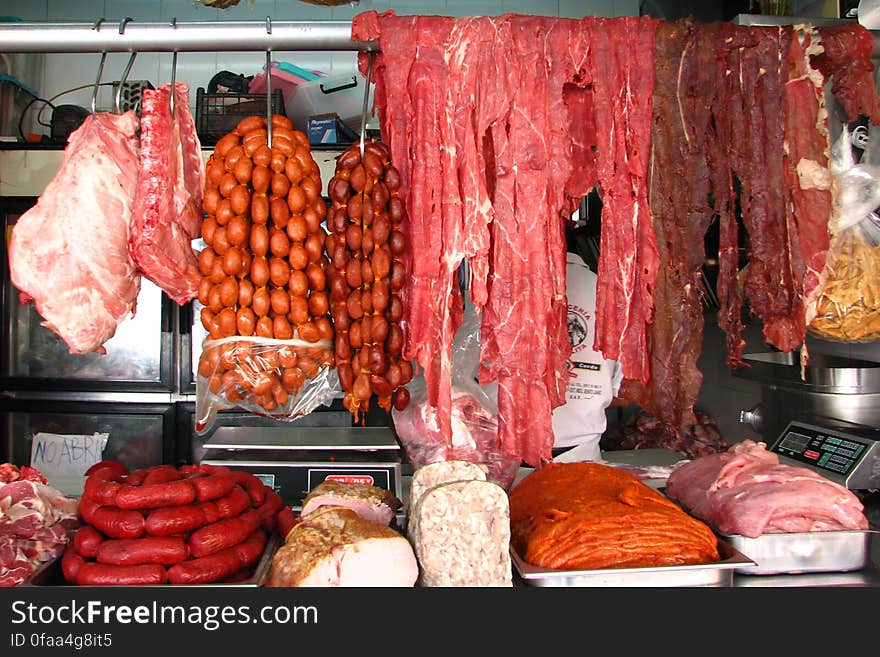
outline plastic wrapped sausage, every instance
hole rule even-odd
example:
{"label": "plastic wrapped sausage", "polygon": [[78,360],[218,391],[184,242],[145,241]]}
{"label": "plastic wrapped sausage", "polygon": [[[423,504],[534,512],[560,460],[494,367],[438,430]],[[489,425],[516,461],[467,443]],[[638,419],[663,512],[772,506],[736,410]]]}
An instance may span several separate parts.
{"label": "plastic wrapped sausage", "polygon": [[219,139],[206,166],[205,215],[200,235],[207,246],[199,253],[200,284],[199,288],[200,320],[208,333],[198,365],[196,433],[205,433],[212,424],[217,411],[238,406],[255,413],[293,421],[339,394],[339,386],[334,368],[333,333],[325,271],[328,259],[324,251],[326,232],[322,225],[327,213],[319,170],[305,134],[292,128],[288,118],[274,114],[270,146],[266,118],[258,116],[243,117],[236,129]]}

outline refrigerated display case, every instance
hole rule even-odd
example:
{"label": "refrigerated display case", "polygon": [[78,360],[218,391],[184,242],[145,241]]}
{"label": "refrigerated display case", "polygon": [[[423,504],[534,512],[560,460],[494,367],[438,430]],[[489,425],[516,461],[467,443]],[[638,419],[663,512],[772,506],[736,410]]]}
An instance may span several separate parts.
{"label": "refrigerated display case", "polygon": [[[59,434],[65,436],[107,434],[107,442],[103,452],[103,458],[118,460],[130,470],[177,461],[175,433],[175,409],[173,404],[52,400],[20,399],[0,399],[0,462],[30,464],[32,441],[37,433]],[[70,494],[78,494],[79,490],[66,490]]]}

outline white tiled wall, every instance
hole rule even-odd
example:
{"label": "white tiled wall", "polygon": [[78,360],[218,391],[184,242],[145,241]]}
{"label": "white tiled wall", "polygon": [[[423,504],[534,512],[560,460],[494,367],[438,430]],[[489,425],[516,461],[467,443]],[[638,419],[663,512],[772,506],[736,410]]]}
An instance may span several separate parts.
{"label": "white tiled wall", "polygon": [[[392,9],[400,15],[416,14],[461,16],[512,13],[574,17],[589,15],[613,16],[638,14],[638,0],[366,0],[334,7],[311,4],[300,0],[242,0],[236,6],[223,10],[206,7],[197,0],[1,0],[0,16],[12,16],[28,21],[94,21],[102,17],[109,22],[118,22],[125,18],[151,22],[171,20],[197,21],[263,20],[268,16],[276,20],[350,20],[355,14],[372,9],[379,11]],[[260,72],[265,64],[265,54],[261,52],[180,53],[178,57],[177,80],[190,82],[191,103],[194,108],[196,87],[206,87],[215,73],[224,70],[250,75]],[[68,55],[46,55],[45,73],[42,80],[34,82],[42,96],[49,98],[67,90],[94,84],[100,56],[96,54]],[[331,75],[348,74],[356,69],[356,54],[347,52],[273,52],[275,59],[294,63],[307,69],[323,71]],[[136,57],[129,80],[147,79],[155,86],[170,81],[171,55],[164,53],[143,53]],[[110,54],[106,60],[102,81],[112,81],[120,78],[129,56],[125,54]],[[60,96],[56,102],[90,106],[93,89],[83,88]],[[98,108],[111,108],[113,101],[112,87],[102,87],[98,97]]]}

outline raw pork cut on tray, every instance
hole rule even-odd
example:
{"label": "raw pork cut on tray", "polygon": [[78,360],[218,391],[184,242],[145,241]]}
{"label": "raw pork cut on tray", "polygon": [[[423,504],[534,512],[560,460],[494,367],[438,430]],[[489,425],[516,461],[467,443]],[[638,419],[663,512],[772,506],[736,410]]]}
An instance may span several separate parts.
{"label": "raw pork cut on tray", "polygon": [[201,147],[189,107],[187,84],[176,83],[173,116],[170,103],[171,87],[169,83],[155,90],[148,89],[143,92],[141,118],[141,162],[131,219],[129,243],[131,254],[141,274],[159,286],[178,304],[183,305],[196,296],[200,277],[197,258],[190,242],[199,237],[202,215],[202,200],[205,184],[205,166],[201,153]]}
{"label": "raw pork cut on tray", "polygon": [[667,481],[666,494],[695,516],[703,520],[723,534],[755,538],[766,533],[777,533],[869,529],[860,499],[851,491],[810,469],[781,463],[776,453],[767,451],[765,443],[745,439],[724,452],[701,457],[674,467]]}
{"label": "raw pork cut on tray", "polygon": [[104,352],[103,344],[113,336],[118,325],[134,312],[141,280],[128,250],[128,229],[139,168],[137,130],[139,121],[133,110],[120,115],[102,112],[89,115],[78,129],[71,134],[57,173],[44,189],[35,206],[21,216],[14,227],[9,247],[10,276],[24,303],[33,300],[44,325],[59,335],[67,344],[71,353]]}
{"label": "raw pork cut on tray", "polygon": [[61,554],[78,524],[77,515],[77,501],[48,485],[40,472],[27,466],[20,468],[5,462],[0,467],[0,587],[16,586],[29,579],[43,563],[53,560]]}

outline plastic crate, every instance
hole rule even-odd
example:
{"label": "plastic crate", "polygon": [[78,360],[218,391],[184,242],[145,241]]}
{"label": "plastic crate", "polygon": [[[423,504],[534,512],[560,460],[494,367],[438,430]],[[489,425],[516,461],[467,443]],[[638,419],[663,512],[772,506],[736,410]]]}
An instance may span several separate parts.
{"label": "plastic crate", "polygon": [[[200,142],[204,145],[214,145],[222,137],[233,130],[240,120],[247,116],[256,115],[267,116],[267,94],[218,93],[210,95],[200,86],[197,90],[196,105],[196,127]],[[272,113],[286,116],[282,91],[275,89],[272,94]]]}

